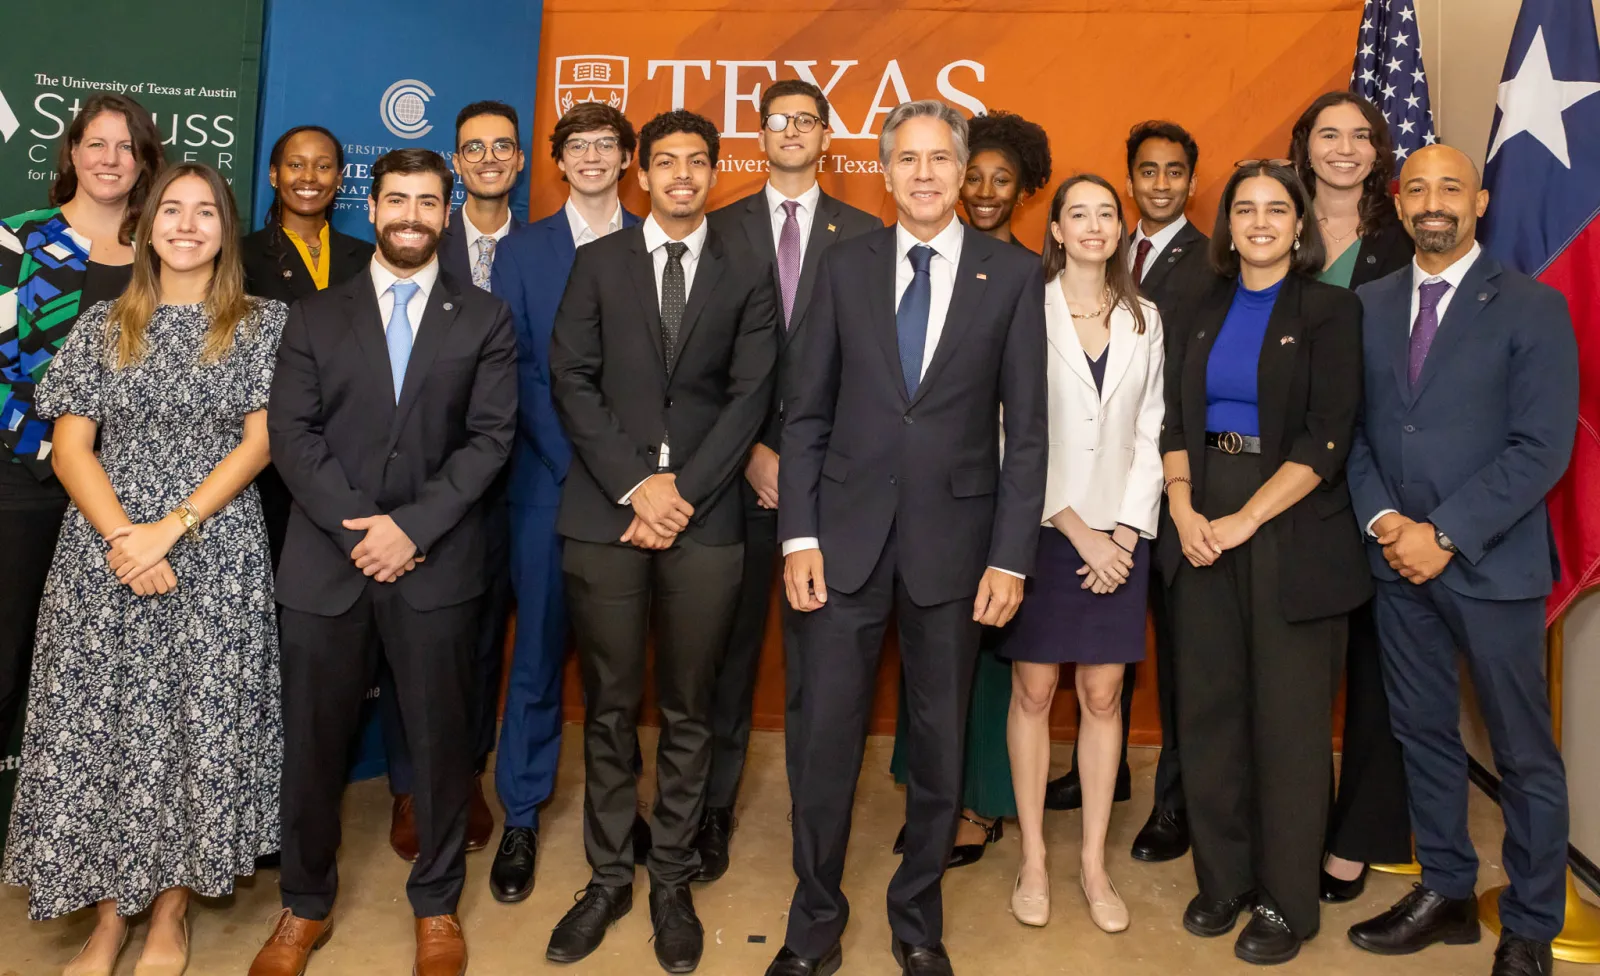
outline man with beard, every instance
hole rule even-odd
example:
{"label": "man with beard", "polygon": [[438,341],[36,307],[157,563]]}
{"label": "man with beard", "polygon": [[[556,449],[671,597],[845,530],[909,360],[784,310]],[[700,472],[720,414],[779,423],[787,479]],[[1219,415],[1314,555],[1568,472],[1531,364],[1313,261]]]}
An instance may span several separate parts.
{"label": "man with beard", "polygon": [[1436,943],[1471,943],[1480,937],[1475,885],[1478,862],[1467,827],[1467,767],[1459,729],[1458,652],[1467,658],[1501,780],[1500,797],[1505,823],[1503,858],[1510,884],[1498,904],[1503,928],[1492,971],[1495,976],[1549,976],[1553,938],[1563,929],[1568,819],[1566,776],[1553,737],[1543,670],[1545,604],[1557,565],[1544,499],[1566,469],[1578,419],[1578,351],[1566,303],[1558,291],[1503,266],[1474,241],[1476,223],[1490,201],[1473,164],[1459,151],[1439,144],[1411,154],[1401,173],[1397,211],[1417,246],[1413,266],[1357,289],[1364,305],[1365,407],[1349,454],[1348,477],[1357,517],[1370,534],[1369,553],[1376,584],[1375,610],[1393,729],[1402,747],[1422,883],[1387,912],[1350,928],[1352,942],[1377,954],[1411,953]]}
{"label": "man with beard", "polygon": [[[511,233],[526,225],[511,212],[510,194],[524,165],[515,108],[498,101],[479,101],[464,107],[457,116],[454,168],[468,195],[464,206],[449,216],[438,243],[439,264],[455,279],[490,291],[497,246]],[[475,775],[471,792],[467,850],[486,848],[493,834],[493,819],[480,783],[495,741],[498,696],[511,590],[509,567],[509,514],[504,473],[485,497],[488,520],[486,566],[489,588],[484,597],[474,660],[473,715],[468,729],[475,755]],[[393,687],[392,676],[384,670],[379,700],[393,801],[390,845],[403,860],[414,861],[418,853],[413,796],[414,769]]]}
{"label": "man with beard", "polygon": [[[761,189],[709,215],[712,227],[760,256],[767,263],[779,296],[780,350],[777,389],[759,440],[751,449],[739,489],[744,505],[746,529],[744,567],[738,606],[725,657],[718,675],[712,722],[712,761],[705,807],[696,844],[702,861],[697,881],[714,881],[727,871],[733,812],[750,734],[753,698],[777,563],[778,451],[785,403],[794,384],[803,325],[822,256],[833,244],[883,226],[882,221],[823,192],[817,182],[817,161],[830,145],[828,101],[817,86],[797,78],[772,83],[760,97],[761,145],[769,163],[770,178]],[[785,711],[790,721],[797,719],[792,696]],[[787,681],[790,692],[798,688],[798,680]]]}
{"label": "man with beard", "polygon": [[499,298],[441,271],[435,254],[454,181],[443,159],[429,150],[405,149],[387,153],[373,166],[370,211],[379,247],[368,272],[295,304],[279,352],[268,419],[273,458],[294,499],[279,575],[285,751],[282,779],[282,917],[251,969],[251,976],[297,976],[312,950],[326,941],[337,887],[340,799],[363,700],[381,661],[390,668],[415,767],[418,856],[406,888],[416,918],[417,976],[456,976],[466,970],[466,948],[455,913],[463,882],[472,764],[473,658],[485,589],[486,516],[483,497],[509,456],[516,419],[515,347],[509,312]]}
{"label": "man with beard", "polygon": [[657,796],[650,822],[650,911],[657,961],[669,972],[691,972],[702,957],[703,933],[688,888],[701,866],[694,843],[710,761],[710,712],[716,678],[738,596],[743,560],[743,511],[736,483],[770,406],[777,349],[775,288],[766,266],[748,248],[708,226],[703,209],[715,176],[719,137],[713,122],[680,109],[656,116],[639,131],[640,186],[650,195],[651,215],[641,224],[580,247],[554,325],[550,354],[555,403],[576,455],[563,489],[556,530],[565,538],[563,568],[585,697],[585,846],[593,875],[579,901],[554,928],[546,954],[554,962],[574,962],[598,948],[610,924],[631,909],[635,868],[632,838],[637,793],[636,724],[646,677],[646,639],[652,615],[656,623],[654,677],[661,722],[657,753]]}

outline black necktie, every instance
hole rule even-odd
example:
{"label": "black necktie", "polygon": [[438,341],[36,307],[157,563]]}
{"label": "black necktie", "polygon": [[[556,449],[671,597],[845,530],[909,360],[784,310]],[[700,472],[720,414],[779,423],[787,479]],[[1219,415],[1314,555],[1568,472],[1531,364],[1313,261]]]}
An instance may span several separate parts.
{"label": "black necktie", "polygon": [[665,245],[667,253],[667,260],[662,274],[660,307],[666,367],[669,373],[673,367],[679,331],[686,305],[686,288],[682,257],[687,251],[687,245],[681,242],[669,242]]}

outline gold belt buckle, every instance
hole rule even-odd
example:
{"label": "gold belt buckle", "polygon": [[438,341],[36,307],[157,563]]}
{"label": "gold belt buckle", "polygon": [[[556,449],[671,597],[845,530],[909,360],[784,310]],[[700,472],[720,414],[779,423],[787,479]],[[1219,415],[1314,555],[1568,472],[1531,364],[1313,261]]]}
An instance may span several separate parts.
{"label": "gold belt buckle", "polygon": [[1218,448],[1228,455],[1236,455],[1242,453],[1244,446],[1243,435],[1232,431],[1219,433],[1218,438]]}

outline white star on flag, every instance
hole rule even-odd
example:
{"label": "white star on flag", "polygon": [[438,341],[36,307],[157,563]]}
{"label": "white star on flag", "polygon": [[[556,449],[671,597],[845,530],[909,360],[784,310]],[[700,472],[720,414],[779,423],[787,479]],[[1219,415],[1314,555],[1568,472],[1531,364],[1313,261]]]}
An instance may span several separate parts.
{"label": "white star on flag", "polygon": [[1487,158],[1492,161],[1506,141],[1526,131],[1547,148],[1564,167],[1571,169],[1566,129],[1561,115],[1564,111],[1579,101],[1600,91],[1600,82],[1570,82],[1554,79],[1541,26],[1537,32],[1515,77],[1499,85],[1497,104],[1501,112],[1498,128]]}

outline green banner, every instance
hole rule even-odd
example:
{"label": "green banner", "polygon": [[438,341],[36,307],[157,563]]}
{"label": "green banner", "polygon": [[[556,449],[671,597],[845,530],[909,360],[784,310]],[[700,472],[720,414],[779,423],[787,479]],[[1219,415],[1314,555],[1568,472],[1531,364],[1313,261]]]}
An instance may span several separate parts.
{"label": "green banner", "polygon": [[191,0],[77,0],[71,4],[3,3],[5,55],[0,61],[0,216],[46,207],[60,139],[84,101],[100,91],[130,95],[150,111],[163,138],[168,163],[189,160],[213,165],[231,182],[240,212],[249,219],[263,22],[263,0],[196,3]]}

